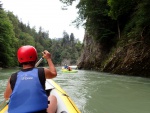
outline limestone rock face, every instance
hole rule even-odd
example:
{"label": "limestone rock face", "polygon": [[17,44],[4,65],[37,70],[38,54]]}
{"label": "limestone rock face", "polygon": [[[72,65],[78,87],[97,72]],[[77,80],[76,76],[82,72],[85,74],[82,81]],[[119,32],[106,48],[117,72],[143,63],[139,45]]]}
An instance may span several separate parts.
{"label": "limestone rock face", "polygon": [[117,48],[117,49],[114,54],[109,61],[102,70],[102,71],[115,73],[119,74],[130,75],[137,76],[150,77],[150,46],[145,44],[141,42],[137,42],[129,44],[128,45],[121,48]]}
{"label": "limestone rock face", "polygon": [[78,65],[77,65],[79,69],[96,70],[100,71],[113,73],[123,75],[141,76],[144,77],[150,77],[150,45],[144,43],[140,41],[130,43],[122,47],[114,48],[112,53],[112,50],[110,51],[105,50],[100,44],[95,42],[92,37],[91,37],[86,33],[85,33],[82,52],[80,57],[78,60]]}
{"label": "limestone rock face", "polygon": [[105,55],[106,57],[108,53],[106,52],[108,51],[104,51],[102,46],[98,43],[93,40],[93,38],[86,33],[85,34],[83,44],[82,52],[80,58],[78,60],[78,68],[81,69],[92,69],[96,70],[95,69],[99,70],[101,66],[102,61],[105,59]]}

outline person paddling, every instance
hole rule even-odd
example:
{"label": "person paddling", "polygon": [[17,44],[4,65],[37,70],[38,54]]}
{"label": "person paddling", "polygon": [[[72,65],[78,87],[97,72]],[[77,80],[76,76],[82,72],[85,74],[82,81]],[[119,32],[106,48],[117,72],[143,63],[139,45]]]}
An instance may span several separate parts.
{"label": "person paddling", "polygon": [[[57,75],[57,73],[53,63],[51,59],[51,55],[46,49],[43,53],[42,51],[43,57],[47,60],[49,67],[50,68],[37,68],[36,69],[35,64],[37,60],[37,53],[36,49],[32,46],[28,45],[24,46],[23,46],[18,49],[17,55],[19,63],[22,65],[22,69],[19,71],[11,75],[11,76],[8,80],[8,81],[5,92],[4,93],[4,97],[5,99],[9,99],[10,97],[8,108],[8,112],[11,113],[55,113],[57,109],[57,100],[55,96],[54,95],[50,95],[49,97],[46,95],[45,86],[46,79],[50,79],[56,77]],[[49,99],[50,103],[48,105],[48,101]]]}
{"label": "person paddling", "polygon": [[68,71],[72,71],[71,67],[69,65],[68,67]]}

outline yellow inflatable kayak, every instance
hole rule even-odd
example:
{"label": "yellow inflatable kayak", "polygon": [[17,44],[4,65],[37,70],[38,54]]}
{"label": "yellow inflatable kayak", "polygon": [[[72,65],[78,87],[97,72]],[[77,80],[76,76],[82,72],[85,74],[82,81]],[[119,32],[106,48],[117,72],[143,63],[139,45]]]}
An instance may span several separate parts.
{"label": "yellow inflatable kayak", "polygon": [[[55,113],[81,113],[80,111],[75,104],[63,89],[55,82],[51,79],[47,79],[46,82],[46,90],[51,92],[49,92],[49,95],[55,95],[57,98],[58,105],[57,108],[57,112]],[[8,113],[8,101],[3,101],[0,105],[0,113]]]}
{"label": "yellow inflatable kayak", "polygon": [[61,71],[64,73],[77,73],[79,71],[77,70],[73,70],[73,69],[69,71],[68,69],[62,69]]}

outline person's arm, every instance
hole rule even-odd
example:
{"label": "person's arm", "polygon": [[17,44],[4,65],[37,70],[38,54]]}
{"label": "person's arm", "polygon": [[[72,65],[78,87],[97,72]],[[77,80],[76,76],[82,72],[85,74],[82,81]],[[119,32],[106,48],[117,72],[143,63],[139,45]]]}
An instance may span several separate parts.
{"label": "person's arm", "polygon": [[4,93],[4,97],[6,100],[9,99],[12,92],[11,86],[10,83],[10,77],[9,79]]}
{"label": "person's arm", "polygon": [[43,55],[43,57],[47,60],[49,67],[50,68],[44,68],[45,76],[47,79],[53,78],[57,76],[56,68],[55,67],[51,59],[51,55],[46,49],[43,53],[42,51]]}

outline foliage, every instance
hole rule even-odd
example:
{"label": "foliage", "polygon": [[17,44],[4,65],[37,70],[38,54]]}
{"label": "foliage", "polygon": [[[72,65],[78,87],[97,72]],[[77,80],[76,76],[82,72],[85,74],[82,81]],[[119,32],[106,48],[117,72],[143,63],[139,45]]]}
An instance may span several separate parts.
{"label": "foliage", "polygon": [[150,20],[149,22],[150,18],[149,12],[150,10],[150,4],[148,0],[140,0],[142,1],[137,1],[135,8],[135,11],[134,11],[132,16],[130,22],[126,25],[125,30],[127,34],[127,37],[131,38],[129,37],[131,37],[135,39],[141,40],[145,42],[150,42],[149,38],[150,34]]}
{"label": "foliage", "polygon": [[54,59],[54,63],[61,65],[60,64],[62,63],[63,59],[69,59],[67,60],[71,59],[71,64],[76,64],[77,60],[80,55],[81,50],[82,46],[81,42],[74,38],[74,37],[73,33],[70,34],[70,38],[67,32],[64,32],[63,34],[63,38],[57,39],[53,39],[52,42],[52,51],[51,51]]}
{"label": "foliage", "polygon": [[118,20],[118,18],[124,17],[129,15],[131,12],[130,12],[132,8],[135,8],[133,7],[135,2],[132,0],[108,0],[108,4],[110,7],[109,13],[108,13],[112,18],[113,19]]}
{"label": "foliage", "polygon": [[1,31],[0,38],[0,67],[13,66],[15,63],[15,61],[13,60],[15,56],[15,42],[16,44],[18,40],[15,38],[15,34],[13,30],[13,24],[12,26],[11,22],[7,16],[7,15],[2,8],[1,10],[0,8],[0,33]]}
{"label": "foliage", "polygon": [[77,1],[75,0],[59,0],[62,2],[67,5],[72,5],[73,1]]}
{"label": "foliage", "polygon": [[[105,45],[105,49],[111,47],[119,42],[124,42],[125,45],[129,41],[141,40],[145,42],[150,42],[149,38],[150,34],[150,18],[149,14],[150,10],[150,4],[149,0],[80,0],[77,6],[79,15],[75,21],[78,28],[79,25],[84,25],[86,29],[86,31],[91,35],[89,36],[94,37],[95,40],[102,45]],[[64,2],[62,3],[71,3],[76,0],[61,0],[59,0]],[[112,46],[107,46],[107,45],[111,45]]]}

